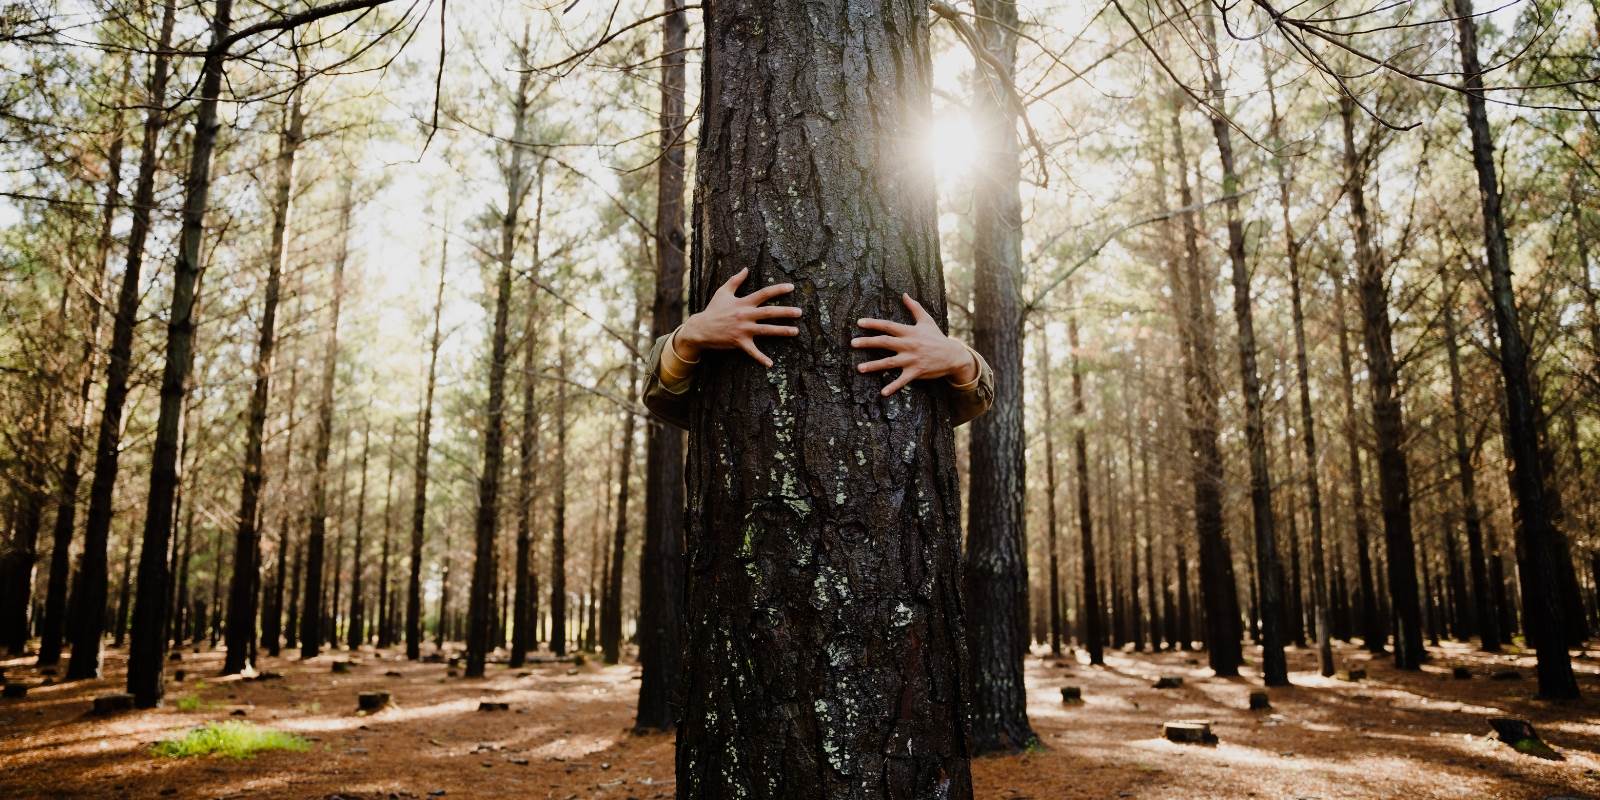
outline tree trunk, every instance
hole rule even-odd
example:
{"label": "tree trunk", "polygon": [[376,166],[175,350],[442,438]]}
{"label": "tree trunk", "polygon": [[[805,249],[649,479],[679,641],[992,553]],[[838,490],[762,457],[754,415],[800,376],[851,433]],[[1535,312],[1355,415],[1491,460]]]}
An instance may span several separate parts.
{"label": "tree trunk", "polygon": [[[536,394],[538,380],[534,358],[538,340],[538,308],[539,284],[529,281],[527,302],[527,316],[522,355],[522,417],[519,438],[519,460],[517,498],[517,522],[514,567],[514,591],[510,661],[513,668],[525,664],[526,652],[537,645],[536,617],[537,601],[537,582],[534,573],[535,545],[532,539],[537,455],[540,448]],[[541,252],[544,193],[544,163],[541,159],[536,176],[535,207],[531,247],[533,275],[538,276],[542,264]]]}
{"label": "tree trunk", "polygon": [[347,647],[352,651],[356,651],[365,640],[365,611],[362,579],[364,563],[364,530],[370,450],[370,418],[364,430],[361,464],[361,476],[357,499],[356,523],[352,555],[352,582],[350,594],[350,607],[347,634]]}
{"label": "tree trunk", "polygon": [[[1286,660],[1284,655],[1282,579],[1278,556],[1271,496],[1272,481],[1269,465],[1254,326],[1251,280],[1246,260],[1244,228],[1238,194],[1240,186],[1236,170],[1229,123],[1218,110],[1209,116],[1223,175],[1221,191],[1226,212],[1234,314],[1238,331],[1237,344],[1246,417],[1245,426],[1250,468],[1250,491],[1255,541],[1255,556],[1260,588],[1262,639],[1262,676],[1267,686],[1288,685]],[[1213,105],[1220,110],[1227,97],[1218,64],[1214,17],[1206,16],[1207,47],[1210,55],[1209,84]]]}
{"label": "tree trunk", "polygon": [[420,649],[423,636],[421,579],[426,518],[430,446],[434,397],[441,337],[442,299],[446,281],[448,257],[448,235],[443,235],[441,244],[440,277],[436,292],[435,311],[430,346],[429,366],[424,398],[420,412],[414,474],[413,500],[406,616],[406,655],[409,660],[421,659]]}
{"label": "tree trunk", "polygon": [[[246,669],[248,644],[255,636],[256,594],[254,587],[260,578],[254,566],[259,560],[260,543],[256,525],[261,494],[265,483],[263,462],[264,434],[272,373],[275,367],[275,328],[282,273],[286,258],[286,234],[290,217],[293,192],[295,156],[302,138],[304,118],[300,104],[301,89],[297,86],[290,97],[285,126],[281,133],[276,163],[277,172],[273,200],[273,223],[262,319],[258,337],[254,384],[247,413],[245,460],[235,541],[235,563],[229,594],[229,613],[226,638],[227,650],[222,674],[236,674]],[[302,78],[297,71],[296,83]]]}
{"label": "tree trunk", "polygon": [[1338,320],[1337,331],[1345,417],[1345,434],[1348,447],[1348,467],[1351,492],[1353,530],[1357,555],[1361,609],[1360,630],[1365,648],[1374,653],[1385,652],[1386,635],[1373,575],[1369,525],[1366,513],[1365,476],[1362,460],[1354,395],[1354,383],[1351,352],[1346,328],[1347,316],[1344,299],[1344,276],[1334,275],[1333,280],[1335,314]]}
{"label": "tree trunk", "polygon": [[553,474],[555,481],[555,493],[553,507],[551,570],[551,607],[552,623],[550,637],[550,648],[557,657],[566,655],[567,641],[566,552],[566,454],[567,432],[567,391],[566,384],[567,366],[564,311],[558,333],[558,372],[563,379],[557,381],[557,406],[556,410],[557,448]]}
{"label": "tree trunk", "polygon": [[1481,511],[1477,501],[1476,482],[1476,469],[1468,439],[1460,362],[1459,343],[1454,300],[1448,300],[1442,304],[1442,316],[1451,385],[1451,403],[1457,476],[1461,497],[1461,511],[1466,531],[1473,603],[1468,608],[1468,635],[1475,633],[1480,637],[1481,647],[1485,652],[1499,652],[1501,643],[1500,627],[1486,573]]}
{"label": "tree trunk", "polygon": [[1464,78],[1467,117],[1482,207],[1485,246],[1506,402],[1505,435],[1511,467],[1509,478],[1516,511],[1516,533],[1528,639],[1537,648],[1539,695],[1545,698],[1577,698],[1579,693],[1566,644],[1565,609],[1560,599],[1560,560],[1567,555],[1557,551],[1561,538],[1550,521],[1544,477],[1539,467],[1538,401],[1531,388],[1528,347],[1524,339],[1512,279],[1508,245],[1493,154],[1494,141],[1487,116],[1472,0],[1453,0]]}
{"label": "tree trunk", "polygon": [[[616,518],[609,562],[605,600],[600,627],[600,641],[604,663],[613,664],[619,662],[622,636],[622,587],[628,523],[628,509],[630,497],[630,472],[633,458],[636,415],[630,410],[624,409],[622,446],[619,455],[619,477]],[[630,376],[628,397],[636,397],[638,389],[638,366],[636,361]],[[629,332],[638,331],[638,313]]]}
{"label": "tree trunk", "polygon": [[1343,123],[1346,190],[1353,220],[1358,278],[1358,298],[1361,308],[1378,459],[1380,500],[1383,512],[1390,595],[1398,627],[1395,632],[1395,664],[1402,669],[1418,669],[1425,658],[1414,549],[1409,468],[1404,450],[1405,432],[1397,366],[1393,352],[1392,331],[1382,257],[1372,241],[1364,191],[1367,159],[1356,151],[1354,136],[1354,100],[1341,96],[1340,111]]}
{"label": "tree trunk", "polygon": [[104,629],[103,611],[107,593],[107,553],[124,411],[132,365],[131,353],[141,294],[140,280],[144,251],[154,205],[155,174],[159,165],[159,140],[166,121],[166,89],[170,71],[170,57],[176,2],[165,3],[147,94],[148,103],[142,136],[140,165],[132,201],[127,256],[117,302],[107,360],[106,386],[96,444],[96,455],[85,523],[84,548],[80,558],[76,587],[71,596],[77,602],[67,616],[72,653],[66,676],[69,680],[96,678],[100,673],[100,642]]}
{"label": "tree trunk", "polygon": [[[684,566],[684,509],[683,434],[676,428],[652,421],[646,428],[645,503],[644,539],[640,562],[640,613],[638,632],[641,679],[635,728],[663,730],[673,727],[678,714],[671,701],[682,670]],[[684,206],[685,59],[687,19],[680,0],[662,0],[664,8],[661,64],[660,147],[654,239],[657,269],[652,308],[651,335],[655,339],[674,331],[683,321],[685,259]]]}
{"label": "tree trunk", "polygon": [[[1091,665],[1104,665],[1104,639],[1101,601],[1095,551],[1093,515],[1091,507],[1086,430],[1088,423],[1083,387],[1083,368],[1081,364],[1077,314],[1074,308],[1067,319],[1072,379],[1074,431],[1073,446],[1081,547],[1080,559],[1083,587],[1080,624]],[[1068,306],[1074,303],[1069,294]]]}
{"label": "tree trunk", "polygon": [[1201,275],[1197,225],[1178,100],[1175,94],[1170,105],[1172,134],[1177,163],[1184,248],[1181,274],[1175,265],[1171,268],[1175,299],[1181,298],[1185,312],[1178,326],[1185,343],[1185,378],[1196,530],[1198,546],[1201,600],[1204,606],[1205,641],[1209,664],[1218,676],[1235,677],[1243,658],[1238,595],[1229,543],[1225,533],[1222,506],[1224,471],[1218,432],[1220,428],[1218,404],[1221,391],[1216,369],[1214,310],[1210,300],[1210,285]]}
{"label": "tree trunk", "polygon": [[807,315],[797,342],[767,344],[777,363],[767,370],[740,354],[708,353],[697,370],[690,429],[688,630],[684,717],[677,752],[677,791],[694,798],[971,798],[968,670],[960,587],[960,501],[947,397],[937,383],[915,383],[890,399],[881,397],[882,377],[859,374],[849,342],[859,316],[904,317],[897,295],[911,292],[940,320],[946,316],[931,174],[903,162],[891,143],[907,141],[929,112],[929,36],[926,3],[898,2],[873,9],[831,0],[804,5],[744,3],[707,9],[693,286],[697,306],[737,269],[749,266],[751,286],[793,280]]}
{"label": "tree trunk", "polygon": [[391,589],[391,562],[393,523],[393,504],[395,469],[394,446],[400,439],[400,429],[397,423],[386,452],[386,485],[383,516],[383,536],[381,550],[379,583],[378,590],[377,647],[386,648],[394,644],[393,611]]}
{"label": "tree trunk", "polygon": [[1060,656],[1062,652],[1062,625],[1058,535],[1056,453],[1054,436],[1055,422],[1052,394],[1053,375],[1049,346],[1049,333],[1044,330],[1041,322],[1038,356],[1040,362],[1039,375],[1044,413],[1044,440],[1046,515],[1046,549],[1048,557],[1048,606],[1049,638],[1052,656]]}
{"label": "tree trunk", "polygon": [[333,422],[338,355],[338,337],[345,271],[348,253],[348,236],[354,201],[348,178],[343,190],[339,237],[340,243],[334,264],[330,315],[319,394],[319,404],[313,456],[312,506],[308,529],[304,587],[304,601],[300,610],[300,651],[303,659],[318,656],[325,641],[323,590],[324,555],[328,510],[327,485],[329,456],[333,437]]}

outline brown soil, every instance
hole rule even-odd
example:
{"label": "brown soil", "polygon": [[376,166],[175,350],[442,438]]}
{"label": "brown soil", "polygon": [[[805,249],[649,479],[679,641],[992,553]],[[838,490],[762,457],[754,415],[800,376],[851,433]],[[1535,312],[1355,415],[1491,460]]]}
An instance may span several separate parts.
{"label": "brown soil", "polygon": [[[92,696],[120,690],[124,652],[109,655],[109,680],[35,687],[24,700],[0,700],[0,798],[72,797],[279,798],[424,798],[437,791],[447,798],[672,798],[673,749],[671,736],[629,734],[638,668],[539,664],[518,671],[492,665],[489,680],[448,678],[446,664],[409,663],[388,652],[363,651],[349,674],[332,674],[330,664],[351,654],[330,654],[313,660],[267,659],[262,669],[283,673],[282,680],[217,679],[220,653],[183,654],[188,682],[170,685],[167,708],[97,718],[87,714]],[[1356,683],[1318,677],[1310,651],[1290,650],[1295,688],[1271,690],[1271,711],[1246,711],[1252,680],[1212,679],[1195,654],[1111,654],[1106,668],[1089,668],[1073,659],[1029,658],[1030,715],[1043,746],[1030,753],[978,759],[975,766],[979,798],[1217,798],[1544,798],[1600,795],[1600,659],[1578,660],[1586,700],[1573,705],[1535,702],[1531,657],[1485,657],[1460,646],[1445,646],[1421,673],[1401,673],[1353,648],[1340,648],[1341,665],[1367,668],[1368,679]],[[231,719],[237,709],[256,724],[300,733],[315,742],[308,753],[266,753],[249,760],[156,758],[149,745],[207,721]],[[1519,754],[1492,738],[1486,718],[1505,715],[1529,719],[1566,760],[1548,761]],[[1160,739],[1162,721],[1195,718],[1212,720],[1219,745],[1177,745]],[[392,691],[397,706],[368,716],[355,712],[358,691]],[[0,663],[12,681],[41,679],[22,658]],[[1082,687],[1084,703],[1063,706],[1058,691],[1063,684]],[[1158,691],[1150,686],[1157,675],[1182,675],[1183,687]],[[1519,669],[1520,681],[1489,680],[1489,671]],[[483,699],[509,702],[511,711],[479,712]],[[1451,666],[1470,666],[1472,680],[1452,680]],[[177,710],[184,697],[199,698],[198,710]]]}

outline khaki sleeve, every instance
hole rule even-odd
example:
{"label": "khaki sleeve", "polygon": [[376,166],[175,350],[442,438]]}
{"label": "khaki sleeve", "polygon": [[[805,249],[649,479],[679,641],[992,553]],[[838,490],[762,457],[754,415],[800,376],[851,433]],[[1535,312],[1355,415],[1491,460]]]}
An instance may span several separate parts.
{"label": "khaki sleeve", "polygon": [[967,384],[950,384],[952,403],[952,426],[959,426],[986,413],[994,402],[994,379],[992,369],[981,355],[969,346],[968,349],[971,353],[978,367],[978,376]]}
{"label": "khaki sleeve", "polygon": [[[693,364],[676,357],[676,351],[666,355],[666,350],[670,345],[673,333],[657,338],[647,356],[646,377],[642,399],[648,410],[658,419],[679,428],[687,429]],[[665,353],[665,360],[672,362],[672,368],[663,370]]]}

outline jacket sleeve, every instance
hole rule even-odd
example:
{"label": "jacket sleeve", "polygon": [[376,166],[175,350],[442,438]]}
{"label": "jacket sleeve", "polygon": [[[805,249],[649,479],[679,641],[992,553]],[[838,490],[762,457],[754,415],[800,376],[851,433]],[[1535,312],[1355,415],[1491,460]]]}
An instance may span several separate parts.
{"label": "jacket sleeve", "polygon": [[983,357],[975,349],[969,348],[978,366],[979,376],[967,384],[949,384],[952,400],[952,426],[959,426],[986,413],[994,402],[994,378],[992,370]]}
{"label": "jacket sleeve", "polygon": [[687,429],[688,424],[691,381],[686,381],[674,391],[663,384],[660,378],[662,353],[670,338],[669,334],[656,339],[647,357],[646,376],[643,393],[643,402],[652,415],[659,420],[682,429]]}

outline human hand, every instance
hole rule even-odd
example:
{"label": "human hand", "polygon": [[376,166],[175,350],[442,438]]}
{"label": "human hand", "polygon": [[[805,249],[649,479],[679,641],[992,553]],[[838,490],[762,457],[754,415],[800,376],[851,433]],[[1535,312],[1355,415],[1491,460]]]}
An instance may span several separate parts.
{"label": "human hand", "polygon": [[800,317],[803,311],[799,307],[779,306],[762,306],[764,302],[794,291],[794,285],[790,283],[773,284],[742,297],[735,294],[748,275],[750,270],[746,267],[734,275],[713,294],[705,308],[689,317],[677,331],[672,341],[679,357],[688,362],[696,362],[703,350],[740,349],[769,369],[774,363],[753,343],[756,336],[796,336],[799,332],[798,327],[764,324],[763,320]]}
{"label": "human hand", "polygon": [[859,349],[880,349],[892,351],[894,355],[860,364],[857,369],[863,373],[899,368],[901,373],[880,392],[884,397],[890,396],[913,380],[948,377],[957,383],[968,383],[977,377],[978,369],[975,358],[965,345],[944,333],[919,303],[905,293],[901,297],[916,323],[912,326],[887,320],[864,318],[857,321],[859,327],[888,335],[858,337],[851,340],[852,346]]}

